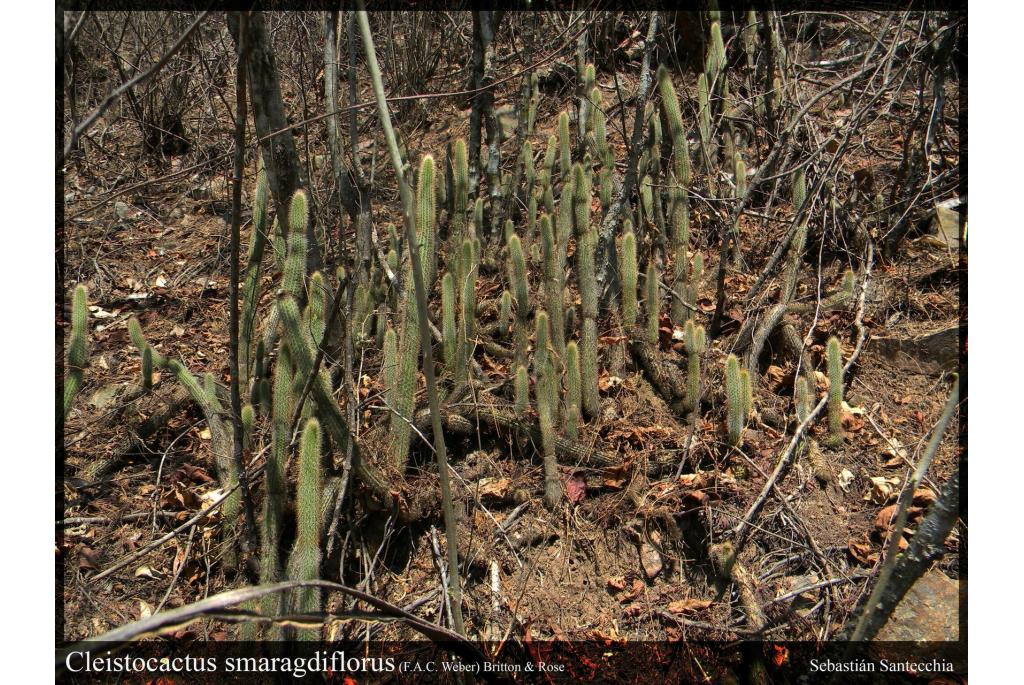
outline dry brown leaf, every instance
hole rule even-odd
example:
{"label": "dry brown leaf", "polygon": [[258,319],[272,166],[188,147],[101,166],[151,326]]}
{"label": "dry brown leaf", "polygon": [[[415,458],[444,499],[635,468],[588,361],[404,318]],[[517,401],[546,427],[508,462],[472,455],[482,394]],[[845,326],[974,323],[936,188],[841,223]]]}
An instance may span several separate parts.
{"label": "dry brown leaf", "polygon": [[851,540],[848,544],[848,550],[850,554],[855,560],[864,565],[870,566],[876,564],[879,558],[879,553],[875,551],[866,534],[864,534],[863,541],[859,541]]}
{"label": "dry brown leaf", "polygon": [[673,601],[667,606],[667,610],[671,613],[680,614],[701,611],[710,607],[712,602],[708,600],[691,599]]}
{"label": "dry brown leaf", "polygon": [[507,497],[511,483],[510,478],[484,478],[479,481],[479,486],[478,493],[481,498],[488,497],[503,500]]}

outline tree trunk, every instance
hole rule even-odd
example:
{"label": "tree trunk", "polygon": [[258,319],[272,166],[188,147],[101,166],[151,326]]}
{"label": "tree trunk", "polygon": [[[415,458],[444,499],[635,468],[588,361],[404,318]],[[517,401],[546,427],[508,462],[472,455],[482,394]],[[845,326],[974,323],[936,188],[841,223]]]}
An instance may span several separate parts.
{"label": "tree trunk", "polygon": [[[253,115],[258,136],[262,139],[289,126],[285,112],[272,44],[262,12],[252,12],[249,17],[246,36],[248,53],[246,61]],[[269,184],[279,215],[284,215],[287,211],[291,197],[303,184],[300,165],[291,130],[263,141],[263,155]],[[309,273],[320,268],[321,259],[314,232],[314,222],[310,220],[307,224],[307,239],[309,247],[307,258],[307,269]],[[237,46],[239,26],[237,15],[228,13],[228,28]],[[310,202],[310,215],[315,215]]]}

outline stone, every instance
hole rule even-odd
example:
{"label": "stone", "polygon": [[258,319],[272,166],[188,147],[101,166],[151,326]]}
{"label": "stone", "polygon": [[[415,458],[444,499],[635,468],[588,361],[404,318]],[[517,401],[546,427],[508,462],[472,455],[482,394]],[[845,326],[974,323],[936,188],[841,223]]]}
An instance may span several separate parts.
{"label": "stone", "polygon": [[936,374],[942,371],[952,371],[957,369],[959,361],[959,327],[950,327],[930,333],[906,338],[872,338],[872,351],[880,356],[883,361],[902,370],[930,374]]}
{"label": "stone", "polygon": [[959,640],[959,583],[949,578],[937,568],[931,568],[910,589],[876,637],[879,641],[934,642],[954,642]]}
{"label": "stone", "polygon": [[114,211],[117,218],[123,220],[129,218],[130,207],[127,203],[120,201],[116,201],[114,207]]}

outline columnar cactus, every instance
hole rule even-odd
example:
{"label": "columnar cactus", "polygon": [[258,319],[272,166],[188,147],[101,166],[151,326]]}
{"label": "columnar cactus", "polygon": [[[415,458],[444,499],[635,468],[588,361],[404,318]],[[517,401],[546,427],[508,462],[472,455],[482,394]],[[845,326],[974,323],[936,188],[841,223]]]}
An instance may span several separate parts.
{"label": "columnar cactus", "polygon": [[243,445],[243,449],[247,450],[250,449],[252,439],[253,425],[255,417],[255,407],[251,404],[247,404],[242,407],[241,414]]}
{"label": "columnar cactus", "polygon": [[647,341],[651,344],[657,344],[658,340],[659,322],[659,288],[657,268],[653,259],[649,261],[646,276],[646,302],[645,304],[647,316]]}
{"label": "columnar cactus", "polygon": [[843,364],[840,341],[833,335],[828,341],[826,347],[826,359],[829,382],[828,405],[830,435],[829,442],[834,445],[841,444],[843,440],[842,422],[843,386]]}
{"label": "columnar cactus", "polygon": [[591,99],[593,110],[593,120],[594,142],[595,150],[603,168],[610,168],[614,162],[607,138],[607,127],[606,116],[603,110],[602,100],[599,89],[595,88],[591,92]]}
{"label": "columnar cactus", "polygon": [[565,432],[568,437],[574,440],[578,438],[578,428],[581,416],[582,391],[581,386],[581,373],[578,348],[575,341],[570,341],[566,349],[566,366],[567,388],[566,401]]}
{"label": "columnar cactus", "polygon": [[740,154],[736,153],[734,159],[735,191],[735,199],[740,200],[745,196],[747,187],[747,181],[746,166]]}
{"label": "columnar cactus", "polygon": [[685,403],[688,410],[694,412],[699,409],[701,388],[700,377],[700,368],[701,356],[706,348],[706,338],[704,326],[696,325],[692,320],[688,320],[685,325],[684,334],[684,344],[687,354],[687,393]]}
{"label": "columnar cactus", "polygon": [[514,385],[514,397],[516,414],[521,417],[525,416],[526,412],[529,407],[529,379],[527,370],[524,365],[518,365],[516,371]]}
{"label": "columnar cactus", "polygon": [[465,270],[460,274],[459,321],[456,348],[456,371],[455,376],[456,382],[462,382],[468,379],[473,340],[475,333],[477,263],[478,258],[473,241],[468,239],[463,242],[460,264]]}
{"label": "columnar cactus", "polygon": [[83,370],[86,364],[87,356],[87,330],[88,324],[87,291],[84,285],[78,285],[72,296],[72,321],[68,351],[68,371],[65,379],[63,401],[63,416],[67,417],[75,397],[83,384]]}
{"label": "columnar cactus", "polygon": [[746,417],[743,385],[738,358],[733,354],[729,354],[726,364],[727,422],[728,436],[730,444],[737,447],[742,443],[742,433]]}
{"label": "columnar cactus", "polygon": [[[453,182],[452,205],[452,216],[450,236],[451,240],[450,247],[459,245],[464,236],[468,198],[468,167],[466,143],[461,139],[457,139],[454,144],[452,150],[452,174]],[[451,248],[450,254],[454,252]]]}
{"label": "columnar cactus", "polygon": [[536,393],[542,440],[545,488],[544,502],[550,510],[556,507],[561,498],[561,485],[557,468],[554,425],[557,418],[558,377],[555,371],[552,356],[547,348],[549,335],[547,314],[542,309],[536,316],[536,338],[537,348],[535,356]]}
{"label": "columnar cactus", "polygon": [[321,273],[317,271],[310,276],[309,283],[308,303],[305,311],[304,320],[314,349],[318,348],[324,341],[326,326],[325,318],[327,297],[328,293],[326,283]]}
{"label": "columnar cactus", "polygon": [[558,120],[558,137],[560,164],[560,171],[563,179],[568,178],[571,168],[571,164],[569,124],[569,114],[564,111],[560,113]]}
{"label": "columnar cactus", "polygon": [[513,235],[509,243],[509,275],[515,307],[515,322],[513,331],[515,363],[519,365],[526,362],[529,333],[528,325],[530,309],[526,264],[520,239],[517,235]]}
{"label": "columnar cactus", "polygon": [[806,179],[804,170],[802,167],[793,174],[792,189],[791,194],[794,214],[798,213],[802,207],[806,197]]}
{"label": "columnar cactus", "polygon": [[535,170],[532,146],[528,140],[523,142],[521,150],[521,157],[523,166],[524,178],[524,184],[528,194],[535,182]]}
{"label": "columnar cactus", "polygon": [[623,325],[627,330],[635,325],[637,316],[637,289],[638,273],[635,236],[633,232],[629,231],[624,236],[622,242],[622,297]]}
{"label": "columnar cactus", "polygon": [[454,374],[458,361],[456,349],[457,342],[455,304],[455,295],[454,280],[452,275],[449,271],[442,279],[442,331],[443,353],[445,361]]}
{"label": "columnar cactus", "polygon": [[397,468],[404,468],[408,458],[411,437],[410,422],[415,404],[416,375],[418,370],[420,350],[420,336],[417,306],[412,287],[407,287],[400,331],[396,378],[392,391],[392,412],[391,425],[392,447],[392,461]]}
{"label": "columnar cactus", "polygon": [[[267,584],[280,581],[280,548],[282,523],[287,502],[287,486],[285,478],[285,468],[290,440],[290,425],[293,400],[291,395],[293,382],[290,359],[287,346],[281,346],[274,374],[272,396],[272,448],[265,465],[266,492],[263,503],[263,513],[261,521],[261,547],[260,584]],[[281,604],[281,595],[268,595],[262,601],[262,612],[267,615],[277,614]]]}
{"label": "columnar cactus", "polygon": [[659,65],[656,76],[661,97],[661,105],[663,116],[668,126],[670,138],[674,141],[681,135],[685,135],[683,123],[678,98],[668,70],[664,65]]}
{"label": "columnar cactus", "polygon": [[808,388],[808,383],[804,375],[797,378],[795,386],[795,398],[794,403],[798,422],[802,423],[807,420],[813,407],[813,398]]}
{"label": "columnar cactus", "polygon": [[417,190],[417,240],[419,244],[424,284],[427,288],[433,283],[436,275],[436,195],[434,183],[435,170],[433,157],[427,153],[422,159],[419,171]]}
{"label": "columnar cactus", "polygon": [[383,351],[382,372],[384,380],[385,392],[385,400],[389,406],[393,406],[394,398],[394,392],[397,376],[397,337],[394,329],[389,326],[385,332],[383,344]]}
{"label": "columnar cactus", "polygon": [[706,63],[706,77],[709,85],[720,89],[720,75],[725,66],[725,59],[724,46],[720,22],[716,20],[711,23],[710,30],[710,41]]}
{"label": "columnar cactus", "polygon": [[[541,186],[547,189],[551,189],[553,178],[553,170],[556,156],[558,152],[558,137],[552,133],[548,138],[543,160],[541,176],[540,180]],[[545,210],[550,214],[554,210],[549,206]]]}
{"label": "columnar cactus", "polygon": [[[320,548],[321,519],[322,515],[321,497],[323,482],[320,447],[321,438],[320,423],[314,418],[309,418],[303,430],[300,449],[296,507],[297,532],[295,544],[288,561],[288,577],[292,580],[317,580],[320,576],[321,553]],[[316,613],[321,608],[319,587],[295,589],[292,596],[292,609],[297,613]],[[318,639],[318,630],[304,630],[299,633],[300,639]]]}
{"label": "columnar cactus", "polygon": [[592,226],[582,234],[578,240],[576,256],[581,303],[582,322],[580,355],[581,359],[582,402],[584,415],[592,419],[598,415],[600,402],[598,390],[597,333],[596,321],[598,312],[598,296],[595,269],[595,255],[597,243],[597,231]]}
{"label": "columnar cactus", "polygon": [[[703,253],[697,252],[694,256],[692,264],[690,283],[687,289],[687,300],[690,305],[695,307],[697,302],[699,285],[703,276],[704,266]],[[692,316],[692,312],[687,310],[686,315],[688,317]]]}
{"label": "columnar cactus", "polygon": [[512,298],[511,293],[507,290],[503,290],[499,303],[498,326],[499,334],[504,335],[507,331],[512,319]]}
{"label": "columnar cactus", "polygon": [[293,196],[290,203],[289,216],[289,231],[287,239],[287,254],[284,265],[283,290],[297,299],[302,299],[305,293],[306,259],[308,248],[306,236],[306,229],[308,218],[308,203],[305,191],[300,189]]}
{"label": "columnar cactus", "polygon": [[701,74],[698,78],[698,130],[700,139],[700,143],[705,155],[710,157],[711,145],[711,114],[709,105],[708,90],[708,82],[705,74]]}
{"label": "columnar cactus", "polygon": [[135,346],[139,349],[140,353],[144,355],[147,349],[150,351],[152,365],[156,368],[163,369],[167,367],[168,363],[167,359],[150,346],[143,335],[139,322],[135,317],[129,319],[127,326],[130,338]]}
{"label": "columnar cactus", "polygon": [[[545,279],[544,286],[546,305],[551,318],[551,325],[554,350],[559,357],[564,356],[564,289],[559,262],[559,241],[552,227],[550,219],[547,214],[543,214],[540,220],[542,249]],[[566,202],[564,196],[562,202]]]}

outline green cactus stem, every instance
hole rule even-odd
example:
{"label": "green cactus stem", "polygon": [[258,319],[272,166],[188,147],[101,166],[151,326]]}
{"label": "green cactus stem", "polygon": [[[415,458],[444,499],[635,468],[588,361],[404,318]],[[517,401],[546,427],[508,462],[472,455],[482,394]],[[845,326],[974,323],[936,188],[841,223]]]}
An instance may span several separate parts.
{"label": "green cactus stem", "polygon": [[87,290],[84,285],[79,284],[75,289],[72,296],[72,316],[67,365],[68,370],[64,384],[63,405],[62,416],[66,417],[70,411],[75,397],[83,385],[83,371],[88,357],[87,340],[88,319],[87,296]]}
{"label": "green cactus stem", "polygon": [[826,347],[826,361],[829,381],[828,404],[829,425],[830,431],[829,443],[836,446],[843,442],[842,418],[843,408],[843,362],[841,348],[838,338],[831,336],[828,341]]}
{"label": "green cactus stem", "polygon": [[[321,496],[323,489],[323,479],[320,448],[321,438],[320,424],[314,417],[306,422],[301,439],[296,504],[297,534],[295,544],[289,557],[287,568],[289,580],[319,580],[321,560],[320,541],[322,511]],[[315,613],[321,610],[320,588],[294,589],[291,599],[291,609],[296,613]],[[314,640],[319,637],[319,630],[299,630],[298,639]]]}
{"label": "green cactus stem", "polygon": [[745,420],[745,406],[743,384],[740,371],[738,358],[734,354],[730,354],[727,359],[726,366],[727,424],[729,443],[736,448],[742,443],[742,436]]}
{"label": "green cactus stem", "polygon": [[622,242],[622,293],[623,325],[627,330],[635,325],[637,317],[637,293],[638,273],[635,236],[633,232],[629,231],[624,236]]}

